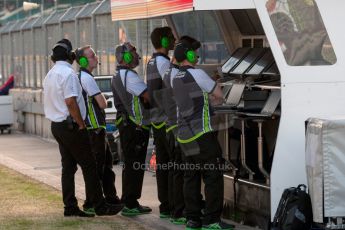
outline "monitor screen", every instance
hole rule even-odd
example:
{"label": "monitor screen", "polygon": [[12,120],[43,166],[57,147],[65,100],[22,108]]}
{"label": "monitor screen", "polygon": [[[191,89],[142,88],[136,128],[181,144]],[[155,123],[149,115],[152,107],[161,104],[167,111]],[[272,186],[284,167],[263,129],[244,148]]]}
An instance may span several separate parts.
{"label": "monitor screen", "polygon": [[233,84],[233,85],[228,95],[226,102],[226,104],[234,106],[237,106],[239,103],[243,93],[245,86],[245,84]]}
{"label": "monitor screen", "polygon": [[273,114],[275,111],[279,103],[281,98],[281,94],[280,90],[272,90],[268,99],[265,104],[264,108],[262,109],[261,113],[266,114]]}
{"label": "monitor screen", "polygon": [[251,48],[245,47],[247,48],[240,48],[235,51],[232,55],[225,63],[222,67],[222,72],[225,74],[229,73],[229,72],[239,61],[243,59],[243,57],[247,54],[250,49]]}
{"label": "monitor screen", "polygon": [[276,62],[275,62],[266,70],[264,70],[262,74],[265,75],[278,75],[280,74],[278,68],[276,64]]}
{"label": "monitor screen", "polygon": [[230,85],[224,85],[222,89],[223,94],[223,98],[226,99],[229,92],[232,86]]}
{"label": "monitor screen", "polygon": [[273,62],[274,59],[272,53],[270,49],[267,49],[264,55],[248,70],[247,70],[245,74],[248,75],[258,75]]}
{"label": "monitor screen", "polygon": [[255,60],[260,57],[265,50],[266,49],[260,48],[252,48],[249,54],[237,65],[235,69],[231,70],[230,74],[240,75],[244,73],[248,68],[249,67],[253,64]]}

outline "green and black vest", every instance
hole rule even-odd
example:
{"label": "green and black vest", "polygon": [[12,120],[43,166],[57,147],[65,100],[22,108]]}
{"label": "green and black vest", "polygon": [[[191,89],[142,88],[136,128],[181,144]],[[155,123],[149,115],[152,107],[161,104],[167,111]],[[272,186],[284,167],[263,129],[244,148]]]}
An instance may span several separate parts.
{"label": "green and black vest", "polygon": [[163,93],[162,89],[164,88],[162,77],[160,75],[157,66],[157,56],[161,56],[165,58],[169,61],[170,61],[169,57],[163,54],[159,53],[154,53],[149,61],[147,65],[147,81],[148,91],[150,98],[150,107],[151,105],[150,114],[150,119],[151,123],[154,127],[158,129],[164,126],[167,118],[164,112],[163,107]]}
{"label": "green and black vest", "polygon": [[[124,117],[128,118],[137,125],[143,126],[149,124],[148,117],[148,111],[144,109],[139,97],[132,94],[127,91],[127,84],[126,84],[129,71],[131,71],[137,74],[136,72],[130,69],[123,67],[118,67],[112,80],[112,88],[115,108],[117,109],[117,118],[116,123],[117,125],[121,123]],[[125,69],[124,84],[122,82],[120,74],[120,70]]]}
{"label": "green and black vest", "polygon": [[175,76],[179,71],[178,66],[173,64],[172,63],[169,69],[165,74],[163,80],[164,90],[163,101],[164,111],[167,116],[166,127],[166,131],[168,132],[176,128],[177,126],[177,107],[173,92],[173,90],[171,86],[171,79],[172,75]]}
{"label": "green and black vest", "polygon": [[[95,95],[91,96],[87,95],[86,91],[82,88],[82,92],[86,107],[87,111],[87,115],[85,121],[86,126],[88,130],[96,129],[101,128],[105,129],[106,127],[105,111],[99,107],[98,103],[97,102],[94,97]],[[81,76],[82,72],[84,72],[94,77],[89,71],[85,69],[81,69],[79,72],[79,79],[81,84]]]}
{"label": "green and black vest", "polygon": [[[189,69],[194,68],[190,66],[183,66],[173,80],[173,93],[174,93],[178,111],[178,130],[177,141],[183,144],[188,143],[194,141],[205,133],[213,131],[211,122],[211,118],[213,115],[212,107],[210,105],[209,94],[201,89],[198,85],[194,78],[188,70]],[[199,76],[195,76],[196,78]]]}

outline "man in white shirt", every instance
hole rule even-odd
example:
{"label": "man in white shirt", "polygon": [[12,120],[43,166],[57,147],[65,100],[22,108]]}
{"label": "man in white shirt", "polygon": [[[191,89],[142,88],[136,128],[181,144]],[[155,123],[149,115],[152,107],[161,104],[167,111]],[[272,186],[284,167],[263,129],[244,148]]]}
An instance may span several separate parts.
{"label": "man in white shirt", "polygon": [[[97,168],[106,202],[115,206],[116,205],[123,206],[118,198],[115,186],[115,174],[112,169],[113,159],[108,147],[108,144],[106,138],[106,123],[104,110],[107,106],[107,102],[104,96],[101,92],[96,82],[92,73],[94,69],[98,67],[98,58],[91,46],[85,46],[77,49],[75,52],[76,56],[76,60],[80,67],[79,78],[83,90],[83,94],[87,110],[87,115],[85,121],[89,135],[93,154],[96,159]],[[94,209],[91,201],[87,194],[83,208],[85,212],[94,213]]]}
{"label": "man in white shirt", "polygon": [[52,133],[58,143],[61,156],[62,170],[62,188],[64,207],[64,216],[94,217],[94,214],[89,214],[84,212],[79,209],[77,200],[75,196],[75,184],[74,177],[77,170],[77,163],[81,167],[85,181],[86,191],[92,202],[95,207],[95,211],[97,215],[116,215],[121,209],[110,205],[105,202],[97,173],[95,160],[92,154],[84,119],[86,115],[86,109],[82,94],[82,90],[78,78],[71,65],[75,59],[75,55],[72,51],[72,46],[70,41],[66,39],[61,39],[53,48],[52,60],[55,64],[45,77],[43,85],[44,91],[44,109],[46,118],[52,121],[51,126]]}

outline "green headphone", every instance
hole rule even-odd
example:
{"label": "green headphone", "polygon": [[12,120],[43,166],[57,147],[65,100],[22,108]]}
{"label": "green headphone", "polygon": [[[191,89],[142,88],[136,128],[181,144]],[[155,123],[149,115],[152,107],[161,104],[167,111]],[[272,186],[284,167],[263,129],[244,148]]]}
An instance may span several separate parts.
{"label": "green headphone", "polygon": [[123,60],[126,64],[130,64],[133,60],[133,54],[132,56],[131,52],[128,51],[124,51],[123,54]]}
{"label": "green headphone", "polygon": [[75,53],[77,61],[81,68],[87,68],[89,66],[89,62],[87,57],[84,56],[83,50],[78,48],[79,49],[76,49]]}
{"label": "green headphone", "polygon": [[79,59],[79,63],[80,67],[85,68],[87,68],[89,66],[89,62],[87,58],[85,56],[81,56]]}
{"label": "green headphone", "polygon": [[162,47],[167,49],[168,47],[169,49],[170,42],[169,38],[165,36],[164,35],[161,39],[161,45]]}
{"label": "green headphone", "polygon": [[198,57],[195,51],[193,50],[189,50],[184,54],[186,54],[186,58],[188,62],[192,63],[196,63]]}

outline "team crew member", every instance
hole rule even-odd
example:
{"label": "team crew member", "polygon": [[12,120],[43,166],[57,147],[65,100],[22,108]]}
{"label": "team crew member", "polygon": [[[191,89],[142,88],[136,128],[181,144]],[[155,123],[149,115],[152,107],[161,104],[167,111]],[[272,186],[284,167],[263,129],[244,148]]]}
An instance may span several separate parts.
{"label": "team crew member", "polygon": [[[179,71],[179,66],[176,61],[176,58],[174,58],[169,68],[163,77],[164,89],[164,96],[163,94],[164,102],[164,111],[167,116],[166,127],[166,131],[167,139],[169,150],[169,156],[174,166],[174,168],[168,172],[172,174],[172,198],[168,199],[173,201],[172,206],[172,222],[175,224],[185,224],[186,220],[183,213],[185,206],[184,202],[183,189],[183,171],[181,165],[183,162],[183,157],[181,149],[178,143],[176,138],[177,132],[177,108],[175,99],[173,93],[172,85],[172,81]],[[201,44],[195,39],[189,36],[183,36],[179,39],[179,43],[186,42],[194,45],[193,48],[195,50],[200,48]],[[202,197],[200,194],[200,200]]]}
{"label": "team crew member", "polygon": [[139,204],[138,200],[141,196],[145,167],[144,167],[149,136],[149,128],[144,125],[149,123],[147,114],[145,114],[146,109],[144,107],[148,102],[147,86],[144,82],[133,69],[139,65],[139,57],[134,46],[128,42],[116,47],[116,58],[118,63],[116,71],[112,81],[112,89],[114,98],[114,102],[117,112],[116,124],[119,128],[121,145],[124,156],[124,166],[122,174],[122,202],[126,205],[122,211],[122,215],[129,216],[150,213],[152,209]]}
{"label": "team crew member", "polygon": [[158,193],[158,198],[161,204],[159,205],[161,219],[170,217],[171,208],[169,205],[169,192],[173,192],[169,188],[169,184],[171,184],[172,178],[169,178],[169,170],[164,170],[163,165],[168,165],[169,159],[168,148],[166,138],[166,127],[165,122],[167,118],[162,108],[162,95],[163,81],[162,83],[163,76],[170,66],[170,60],[167,53],[174,48],[175,40],[171,28],[167,27],[160,27],[154,29],[151,34],[151,41],[156,51],[152,56],[147,65],[147,82],[148,92],[150,96],[150,102],[151,106],[150,115],[154,139],[154,143],[156,148],[156,164],[162,167],[157,167],[156,172],[157,187]]}
{"label": "team crew member", "polygon": [[58,143],[61,156],[62,168],[62,188],[64,207],[64,216],[72,216],[91,217],[95,214],[89,214],[80,210],[75,195],[75,184],[74,177],[77,170],[77,163],[81,167],[85,181],[86,193],[95,208],[96,215],[114,215],[120,211],[122,207],[112,206],[106,203],[102,193],[100,182],[97,173],[95,161],[91,151],[88,135],[84,121],[86,114],[86,109],[82,94],[82,90],[78,78],[71,65],[75,58],[70,41],[66,39],[61,39],[53,48],[52,60],[55,64],[52,69],[48,72],[44,80],[44,109],[46,118],[52,121],[51,126],[52,133]]}
{"label": "team crew member", "polygon": [[[222,100],[222,92],[220,88],[203,70],[193,68],[198,61],[198,57],[195,50],[199,45],[193,43],[181,42],[176,47],[174,53],[176,59],[180,64],[180,71],[174,78],[172,83],[173,91],[178,109],[178,131],[177,138],[186,157],[185,160],[187,167],[185,173],[184,182],[185,210],[187,221],[187,228],[192,229],[231,229],[234,227],[220,221],[220,217],[222,212],[224,189],[223,174],[220,167],[222,160],[222,152],[215,133],[213,129],[212,118],[212,108],[210,105],[210,95],[217,100]],[[200,178],[202,178],[205,185],[205,203],[204,216],[201,223],[201,207],[200,192],[201,182]]]}
{"label": "team crew member", "polygon": [[173,178],[169,183],[169,202],[171,213],[171,222],[178,225],[186,223],[186,219],[184,216],[184,211],[185,203],[184,205],[183,186],[183,171],[180,167],[182,162],[182,153],[179,145],[176,140],[177,115],[176,104],[173,94],[171,84],[173,78],[179,71],[178,66],[174,58],[170,67],[164,75],[163,78],[164,90],[163,101],[164,111],[167,116],[166,127],[166,134],[169,157],[169,160],[173,163],[174,167],[169,170],[169,178]]}
{"label": "team crew member", "polygon": [[[80,67],[79,78],[82,88],[87,111],[87,116],[85,121],[89,136],[93,153],[96,159],[98,176],[99,176],[106,201],[108,204],[123,206],[118,198],[115,186],[115,174],[112,169],[112,165],[113,161],[111,153],[107,147],[108,145],[106,138],[106,126],[104,109],[107,107],[107,102],[104,96],[101,92],[93,76],[92,72],[98,65],[98,59],[93,49],[89,45],[76,50],[76,60]],[[89,212],[93,213],[94,209],[87,193],[86,195],[86,199],[83,207],[85,212]]]}

